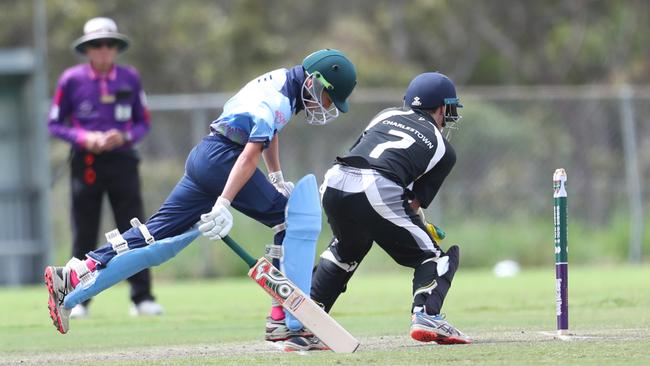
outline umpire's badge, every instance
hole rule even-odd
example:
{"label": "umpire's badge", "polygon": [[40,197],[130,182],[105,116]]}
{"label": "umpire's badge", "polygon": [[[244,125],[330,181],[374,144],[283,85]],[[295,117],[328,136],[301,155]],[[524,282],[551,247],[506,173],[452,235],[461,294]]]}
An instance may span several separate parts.
{"label": "umpire's badge", "polygon": [[120,122],[125,122],[131,119],[132,111],[132,109],[130,105],[123,105],[117,104],[115,107],[115,119]]}
{"label": "umpire's badge", "polygon": [[102,94],[100,98],[101,103],[104,104],[109,104],[114,103],[116,99],[115,96],[116,95],[108,94]]}

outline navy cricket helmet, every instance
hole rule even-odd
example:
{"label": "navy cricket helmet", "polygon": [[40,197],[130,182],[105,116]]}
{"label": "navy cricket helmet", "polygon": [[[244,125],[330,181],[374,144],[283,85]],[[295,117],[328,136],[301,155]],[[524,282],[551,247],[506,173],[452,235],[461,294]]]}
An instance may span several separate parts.
{"label": "navy cricket helmet", "polygon": [[444,117],[443,126],[452,129],[457,129],[456,123],[461,119],[457,109],[463,107],[456,93],[456,89],[453,82],[445,75],[438,72],[427,72],[416,76],[410,83],[406,90],[404,98],[404,105],[412,109],[416,109],[433,110],[444,105]]}
{"label": "navy cricket helmet", "polygon": [[[404,99],[405,105],[413,109],[435,109],[446,104],[455,103],[457,107],[462,107],[459,102],[453,82],[445,75],[438,72],[427,72],[417,76],[412,80],[407,88]],[[455,101],[450,99],[456,99]]]}

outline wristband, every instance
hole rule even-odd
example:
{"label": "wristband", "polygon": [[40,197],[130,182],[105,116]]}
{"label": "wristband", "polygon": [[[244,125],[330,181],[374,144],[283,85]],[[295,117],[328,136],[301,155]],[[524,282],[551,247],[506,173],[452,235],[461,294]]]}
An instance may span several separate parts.
{"label": "wristband", "polygon": [[229,208],[231,204],[230,200],[227,199],[221,196],[219,196],[215,204],[220,204],[227,208]]}
{"label": "wristband", "polygon": [[133,138],[130,132],[121,132],[121,134],[123,138],[124,142],[131,142]]}
{"label": "wristband", "polygon": [[274,185],[280,183],[284,181],[283,175],[281,169],[280,171],[272,172],[268,174],[269,181]]}

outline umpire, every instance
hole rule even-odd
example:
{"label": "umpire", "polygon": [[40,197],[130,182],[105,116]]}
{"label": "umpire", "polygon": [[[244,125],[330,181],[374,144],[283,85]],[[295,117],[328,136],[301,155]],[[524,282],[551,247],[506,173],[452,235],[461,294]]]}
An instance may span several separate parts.
{"label": "umpire", "polygon": [[[72,255],[84,261],[86,253],[95,249],[98,238],[101,208],[104,194],[108,195],[117,227],[121,233],[130,228],[130,219],[135,217],[144,220],[138,165],[139,157],[134,147],[150,130],[150,118],[139,75],[136,68],[114,64],[117,54],[125,50],[129,44],[127,36],[119,33],[115,22],[108,18],[99,17],[88,20],[84,27],[84,35],[73,43],[74,50],[86,58],[87,62],[69,68],[60,76],[49,115],[48,128],[51,135],[65,141],[71,145],[71,194],[73,241]],[[131,286],[130,296],[133,304],[130,310],[131,315],[160,315],[163,307],[156,303],[151,291],[151,276],[149,270],[145,270],[128,279]],[[72,309],[71,317],[87,317],[89,313],[87,302]]]}

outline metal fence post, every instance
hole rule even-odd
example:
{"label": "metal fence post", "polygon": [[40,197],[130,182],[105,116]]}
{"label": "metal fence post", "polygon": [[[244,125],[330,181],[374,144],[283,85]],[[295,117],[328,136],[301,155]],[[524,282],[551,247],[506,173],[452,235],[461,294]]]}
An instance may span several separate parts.
{"label": "metal fence post", "polygon": [[208,112],[206,109],[202,109],[196,108],[192,113],[191,125],[191,129],[192,143],[196,144],[201,141],[202,138],[207,135],[208,131],[208,126],[210,121],[208,121]]}
{"label": "metal fence post", "polygon": [[629,260],[634,263],[640,263],[642,254],[642,248],[644,225],[644,217],[638,158],[637,152],[635,122],[635,113],[632,101],[633,95],[631,88],[627,85],[620,87],[619,94],[621,102],[620,107],[622,135],[622,140],[624,149],[625,165],[625,175],[630,211],[630,230],[629,253]]}

